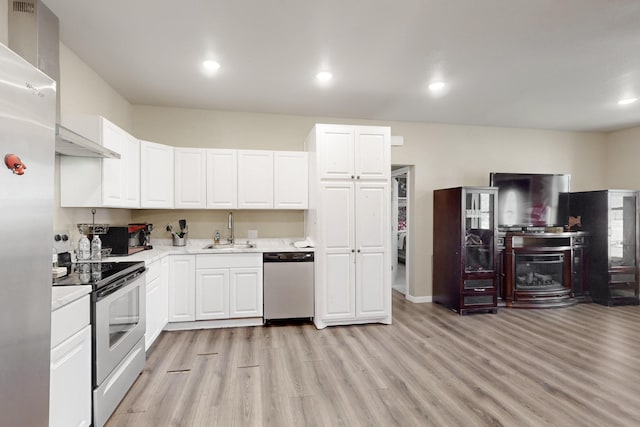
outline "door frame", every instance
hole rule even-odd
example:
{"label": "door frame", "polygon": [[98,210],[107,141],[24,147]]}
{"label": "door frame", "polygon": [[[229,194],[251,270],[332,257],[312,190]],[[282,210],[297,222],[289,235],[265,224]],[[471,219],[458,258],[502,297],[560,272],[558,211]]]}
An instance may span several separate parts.
{"label": "door frame", "polygon": [[[398,168],[391,171],[391,177],[406,176],[407,193],[406,200],[406,239],[405,262],[405,280],[406,286],[405,295],[405,299],[410,299],[412,295],[411,277],[412,255],[411,235],[412,227],[411,209],[412,199],[412,183],[411,179],[413,166],[407,165],[392,165],[392,167],[399,166]],[[397,239],[396,235],[392,237]]]}

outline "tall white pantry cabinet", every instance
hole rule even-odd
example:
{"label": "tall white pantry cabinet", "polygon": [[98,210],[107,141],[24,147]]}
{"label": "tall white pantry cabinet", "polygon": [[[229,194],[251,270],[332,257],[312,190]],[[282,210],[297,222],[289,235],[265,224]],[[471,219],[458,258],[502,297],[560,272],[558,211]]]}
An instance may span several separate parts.
{"label": "tall white pantry cabinet", "polygon": [[327,326],[369,323],[391,323],[391,252],[390,177],[390,127],[334,125],[317,124],[306,139],[305,147],[309,155],[309,208],[305,213],[306,234],[316,242],[315,275],[315,324],[319,329]]}

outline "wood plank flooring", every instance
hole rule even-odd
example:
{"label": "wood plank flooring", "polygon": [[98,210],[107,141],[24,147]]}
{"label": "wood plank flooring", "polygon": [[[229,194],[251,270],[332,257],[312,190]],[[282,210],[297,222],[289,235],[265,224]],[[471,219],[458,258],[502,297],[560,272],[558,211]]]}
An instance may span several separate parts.
{"label": "wood plank flooring", "polygon": [[138,426],[545,426],[640,426],[640,306],[606,307],[590,303],[567,308],[539,310],[501,309],[498,314],[475,314],[462,317],[436,304],[412,304],[394,291],[393,306],[393,325],[370,325],[316,329],[311,324],[169,332],[163,332],[149,353],[146,367],[108,423],[107,427]]}

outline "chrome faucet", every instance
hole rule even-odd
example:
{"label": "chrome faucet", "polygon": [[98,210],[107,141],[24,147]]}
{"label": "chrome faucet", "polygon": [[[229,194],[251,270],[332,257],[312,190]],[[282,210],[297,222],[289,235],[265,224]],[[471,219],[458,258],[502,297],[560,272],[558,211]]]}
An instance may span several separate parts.
{"label": "chrome faucet", "polygon": [[228,224],[229,234],[228,241],[232,246],[234,243],[234,228],[233,213],[229,211],[228,218]]}

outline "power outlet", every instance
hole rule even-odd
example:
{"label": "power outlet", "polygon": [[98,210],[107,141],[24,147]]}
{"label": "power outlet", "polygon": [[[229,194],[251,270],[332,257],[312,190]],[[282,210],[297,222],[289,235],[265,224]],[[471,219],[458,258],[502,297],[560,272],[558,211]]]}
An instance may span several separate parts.
{"label": "power outlet", "polygon": [[57,253],[71,252],[72,248],[71,235],[68,230],[56,230],[53,234],[53,247]]}
{"label": "power outlet", "polygon": [[248,230],[248,239],[253,240],[258,238],[258,231],[256,230]]}

